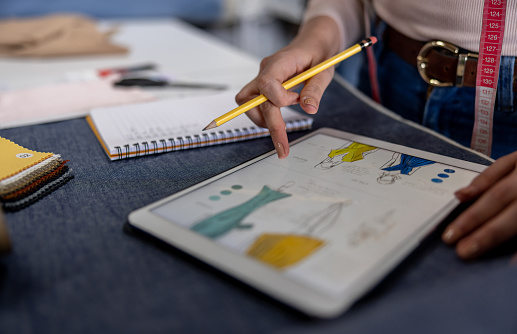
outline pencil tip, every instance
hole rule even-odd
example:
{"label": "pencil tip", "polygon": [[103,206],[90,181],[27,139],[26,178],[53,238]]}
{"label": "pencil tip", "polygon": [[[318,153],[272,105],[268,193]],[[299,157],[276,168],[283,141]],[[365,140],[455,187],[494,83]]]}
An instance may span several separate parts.
{"label": "pencil tip", "polygon": [[212,121],[211,123],[206,126],[203,130],[203,131],[211,129],[217,127],[217,125],[215,121]]}

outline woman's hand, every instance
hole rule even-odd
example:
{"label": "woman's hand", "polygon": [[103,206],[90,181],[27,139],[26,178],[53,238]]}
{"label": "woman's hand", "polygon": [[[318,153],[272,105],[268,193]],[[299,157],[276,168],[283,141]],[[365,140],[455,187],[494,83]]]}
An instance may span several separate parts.
{"label": "woman's hand", "polygon": [[295,39],[286,47],[272,55],[263,59],[261,63],[259,73],[256,78],[246,85],[236,96],[236,102],[240,105],[262,94],[269,98],[266,102],[247,112],[248,117],[259,126],[268,127],[279,158],[286,158],[289,152],[289,147],[285,124],[279,108],[299,103],[304,111],[310,114],[314,114],[318,111],[319,103],[324,91],[332,80],[334,69],[329,69],[318,74],[306,81],[300,94],[285,90],[282,83],[337,53],[340,37],[336,24],[328,17],[318,17],[309,21],[303,26]]}
{"label": "woman's hand", "polygon": [[443,233],[442,238],[448,244],[455,245],[458,256],[464,259],[474,259],[517,235],[517,151],[497,160],[489,167],[473,180],[470,185],[456,192],[457,198],[463,202],[476,201],[450,224]]}

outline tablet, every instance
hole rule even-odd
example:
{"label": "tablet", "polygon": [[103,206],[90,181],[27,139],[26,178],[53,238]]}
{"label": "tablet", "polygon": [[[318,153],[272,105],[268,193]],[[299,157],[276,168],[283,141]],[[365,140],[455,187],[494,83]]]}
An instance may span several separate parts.
{"label": "tablet", "polygon": [[332,129],[325,128],[311,133],[291,143],[289,157],[279,160],[274,150],[194,186],[131,213],[128,219],[130,225],[162,240],[261,291],[311,316],[328,318],[339,315],[376,284],[411,252],[458,204],[453,192],[467,184],[487,166],[484,166]]}

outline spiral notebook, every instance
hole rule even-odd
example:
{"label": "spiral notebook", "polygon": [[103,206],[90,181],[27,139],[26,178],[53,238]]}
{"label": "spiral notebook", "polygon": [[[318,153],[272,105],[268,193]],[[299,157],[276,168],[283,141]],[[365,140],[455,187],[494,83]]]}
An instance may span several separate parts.
{"label": "spiral notebook", "polygon": [[[116,160],[153,154],[241,141],[270,135],[268,130],[257,126],[244,115],[239,116],[232,120],[212,130],[202,131],[204,127],[214,119],[237,106],[234,101],[236,90],[205,96],[192,96],[179,99],[168,99],[131,105],[98,108],[91,110],[87,120],[106,153],[111,160]],[[294,131],[308,129],[312,127],[312,118],[289,108],[282,108],[282,115],[285,121],[287,131]]]}

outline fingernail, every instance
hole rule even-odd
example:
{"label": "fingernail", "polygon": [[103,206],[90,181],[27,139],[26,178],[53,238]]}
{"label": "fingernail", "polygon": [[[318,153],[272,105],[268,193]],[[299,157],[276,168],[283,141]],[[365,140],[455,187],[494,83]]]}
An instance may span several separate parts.
{"label": "fingernail", "polygon": [[454,193],[456,197],[460,199],[465,198],[469,198],[473,196],[477,193],[477,189],[475,187],[471,186],[468,186],[464,188],[458,190]]}
{"label": "fingernail", "polygon": [[463,201],[464,198],[466,198],[466,196],[463,191],[463,189],[461,189],[456,191],[455,190],[454,195],[458,200]]}
{"label": "fingernail", "polygon": [[450,228],[449,229],[445,231],[445,232],[442,236],[442,240],[447,243],[452,243],[454,239],[456,232],[454,229]]}
{"label": "fingernail", "polygon": [[467,194],[469,191],[469,187],[467,187],[459,189],[454,192],[455,195],[462,194]]}
{"label": "fingernail", "polygon": [[277,143],[276,148],[277,153],[278,157],[282,159],[283,158],[285,157],[285,150],[282,144],[281,143]]}
{"label": "fingernail", "polygon": [[462,247],[457,249],[457,252],[460,257],[464,259],[472,259],[476,257],[479,253],[480,249],[479,244],[478,242],[472,242],[467,245],[468,246]]}
{"label": "fingernail", "polygon": [[303,103],[310,106],[314,107],[316,110],[318,107],[316,101],[312,98],[308,97],[304,97],[306,98],[303,98]]}
{"label": "fingernail", "polygon": [[468,191],[465,191],[465,189],[460,189],[454,193],[454,195],[460,202],[464,202],[469,200],[471,197],[471,196]]}

